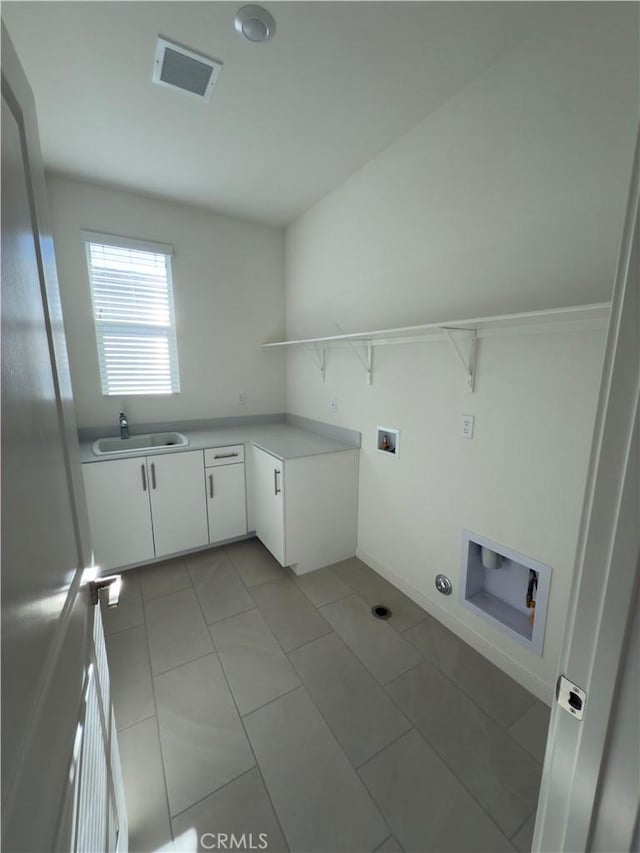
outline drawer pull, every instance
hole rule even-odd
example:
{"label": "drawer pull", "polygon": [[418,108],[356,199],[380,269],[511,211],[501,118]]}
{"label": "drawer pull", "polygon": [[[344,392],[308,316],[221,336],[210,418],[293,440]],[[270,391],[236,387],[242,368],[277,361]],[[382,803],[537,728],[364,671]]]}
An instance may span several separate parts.
{"label": "drawer pull", "polygon": [[213,476],[211,473],[208,478],[209,480],[209,490],[210,498],[214,499],[214,491]]}
{"label": "drawer pull", "polygon": [[141,465],[141,469],[142,483],[143,491],[147,492],[147,485],[146,474],[145,465],[143,464]]}
{"label": "drawer pull", "polygon": [[278,475],[280,474],[280,470],[278,469],[274,469],[274,494],[277,495],[282,492],[281,491],[281,490],[278,486]]}
{"label": "drawer pull", "polygon": [[155,490],[157,487],[155,469],[155,464],[151,462],[151,474],[152,488]]}
{"label": "drawer pull", "polygon": [[236,452],[231,452],[233,453],[219,454],[214,455],[214,459],[221,459],[237,457],[239,454]]}

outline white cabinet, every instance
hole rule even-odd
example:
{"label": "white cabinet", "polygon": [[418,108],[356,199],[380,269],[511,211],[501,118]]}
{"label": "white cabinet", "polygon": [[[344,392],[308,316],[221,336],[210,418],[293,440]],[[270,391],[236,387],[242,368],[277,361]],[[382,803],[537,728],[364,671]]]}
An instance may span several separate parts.
{"label": "white cabinet", "polygon": [[254,446],[255,509],[256,534],[281,565],[289,565],[299,575],[353,556],[356,548],[357,524],[358,457],[357,449],[282,460]]}
{"label": "white cabinet", "polygon": [[301,574],[354,556],[356,547],[358,470],[357,448],[283,460],[254,445],[245,458],[245,444],[199,450],[182,451],[83,464],[83,469],[96,563],[106,570],[136,565],[244,536],[255,525],[256,535],[280,563]]}
{"label": "white cabinet", "polygon": [[84,481],[96,563],[103,569],[107,569],[145,561],[153,558],[155,554],[148,487],[149,483],[146,461],[143,457],[87,464],[83,465]]}
{"label": "white cabinet", "polygon": [[190,451],[148,457],[151,504],[156,557],[177,553],[209,544],[206,507],[203,499],[204,473],[202,451]]}
{"label": "white cabinet", "polygon": [[256,536],[282,565],[287,565],[286,559],[284,525],[284,500],[283,495],[284,467],[283,462],[260,448],[254,447],[254,480]]}
{"label": "white cabinet", "polygon": [[85,464],[83,471],[96,563],[105,569],[132,565],[208,544],[207,512],[204,497],[204,471],[202,450]]}
{"label": "white cabinet", "polygon": [[245,467],[243,463],[230,464],[226,460],[220,464],[206,469],[207,504],[209,528],[209,540],[211,544],[242,536],[247,533],[247,524],[245,478]]}
{"label": "white cabinet", "polygon": [[245,448],[243,444],[204,449],[204,459],[205,467],[228,465],[243,463],[245,460]]}

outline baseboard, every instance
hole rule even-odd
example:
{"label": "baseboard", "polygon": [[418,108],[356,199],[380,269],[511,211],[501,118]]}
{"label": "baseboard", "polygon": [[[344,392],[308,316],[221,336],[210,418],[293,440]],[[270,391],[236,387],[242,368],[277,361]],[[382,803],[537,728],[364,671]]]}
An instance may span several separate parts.
{"label": "baseboard", "polygon": [[439,621],[547,705],[551,705],[554,694],[554,688],[531,673],[521,665],[477,633],[464,622],[436,604],[390,568],[381,564],[375,557],[358,547],[355,555],[396,587],[418,605]]}

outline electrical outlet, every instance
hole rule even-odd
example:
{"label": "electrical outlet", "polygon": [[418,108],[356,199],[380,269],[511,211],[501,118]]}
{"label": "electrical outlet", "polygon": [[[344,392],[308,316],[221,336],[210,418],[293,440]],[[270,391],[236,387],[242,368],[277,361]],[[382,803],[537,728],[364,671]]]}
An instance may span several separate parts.
{"label": "electrical outlet", "polygon": [[247,400],[247,396],[245,392],[238,392],[237,398],[237,402],[239,406],[243,406],[246,405]]}
{"label": "electrical outlet", "polygon": [[338,401],[335,397],[330,400],[330,406],[329,404],[330,412],[332,415],[336,416],[338,411]]}
{"label": "electrical outlet", "polygon": [[460,436],[467,439],[472,439],[474,430],[474,422],[475,418],[471,415],[463,415],[460,426]]}

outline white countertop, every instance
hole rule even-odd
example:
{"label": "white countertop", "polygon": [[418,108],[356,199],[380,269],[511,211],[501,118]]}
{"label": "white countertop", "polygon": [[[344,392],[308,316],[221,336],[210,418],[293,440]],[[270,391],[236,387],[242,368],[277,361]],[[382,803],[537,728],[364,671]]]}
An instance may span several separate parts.
{"label": "white countertop", "polygon": [[190,451],[243,443],[252,443],[277,457],[283,460],[358,449],[352,445],[322,436],[304,429],[281,423],[274,424],[238,426],[206,430],[180,430],[189,440],[189,446],[154,448],[135,452],[113,453],[103,456],[96,456],[92,450],[93,441],[84,441],[80,443],[81,462],[85,463],[107,461],[117,459]]}

